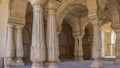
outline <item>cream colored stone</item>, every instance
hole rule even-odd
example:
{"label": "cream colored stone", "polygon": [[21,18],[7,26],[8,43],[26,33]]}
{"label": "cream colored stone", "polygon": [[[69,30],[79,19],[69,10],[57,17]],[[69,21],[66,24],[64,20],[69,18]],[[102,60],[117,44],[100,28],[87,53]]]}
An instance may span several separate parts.
{"label": "cream colored stone", "polygon": [[[82,39],[80,38],[78,38],[78,36],[84,35],[85,28],[89,28],[90,39],[92,39],[92,26],[87,26],[90,25],[89,20],[93,20],[97,18],[99,18],[104,21],[105,20],[111,21],[112,23],[112,27],[118,31],[120,30],[120,29],[118,29],[120,25],[120,8],[119,1],[117,0],[91,0],[58,0],[60,1],[52,0],[12,0],[8,1],[4,0],[0,0],[0,46],[0,56],[3,57],[7,58],[8,62],[7,60],[5,63],[10,66],[14,64],[13,59],[17,58],[16,62],[21,65],[23,65],[20,63],[23,63],[22,57],[24,56],[23,50],[22,37],[22,29],[21,25],[25,25],[25,23],[27,27],[29,25],[32,29],[32,25],[27,23],[27,22],[32,23],[32,18],[31,20],[32,16],[34,18],[33,25],[32,43],[31,50],[31,59],[33,63],[33,68],[36,68],[43,67],[43,63],[46,59],[46,57],[50,58],[49,59],[49,62],[56,62],[59,58],[60,53],[59,52],[58,36],[56,31],[61,31],[62,29],[62,23],[68,23],[71,27],[73,36],[77,36],[77,42],[76,40],[75,49],[75,57],[76,55],[78,59],[82,59],[83,54],[82,51]],[[93,56],[94,60],[93,65],[90,66],[93,67],[97,68],[101,66],[99,58],[100,52],[99,54],[100,48],[100,46],[98,46],[98,42],[100,43],[98,40],[98,30],[96,26],[93,28],[96,28],[94,32],[93,49]],[[120,60],[119,40],[119,32],[116,32],[117,37],[116,46],[116,62],[118,63]],[[48,50],[45,50],[44,35],[44,25],[43,20],[46,20],[45,21],[45,25],[47,20],[47,28],[48,26],[47,32],[48,36],[46,40],[48,40],[47,42]],[[18,26],[16,27],[17,31],[17,34],[14,34],[14,26]],[[29,1],[32,6],[31,8],[30,6],[30,11],[28,10],[29,3]],[[48,54],[49,56],[46,56],[46,53],[45,51],[49,52]],[[48,10],[48,15],[47,17],[46,7]],[[97,24],[95,23],[99,21],[94,21],[93,25],[94,24]],[[27,19],[25,18],[30,16],[31,17],[26,20]],[[16,58],[14,53],[15,51],[16,53]],[[16,51],[15,50],[15,43],[16,45]],[[7,23],[9,26],[7,28]],[[12,37],[16,37],[15,36],[17,35],[17,37],[15,38]],[[26,12],[26,10],[29,11],[29,12]],[[92,40],[90,40],[91,42],[92,45]],[[32,8],[33,8],[33,11],[32,12]],[[8,30],[7,32],[6,27]],[[104,23],[105,22],[101,23],[104,24]],[[14,41],[13,39],[14,39],[16,40]],[[3,50],[7,49],[6,50],[6,51]],[[48,16],[48,21],[47,19]],[[50,68],[52,67],[51,65]],[[8,11],[9,9],[9,13]]]}
{"label": "cream colored stone", "polygon": [[43,25],[44,27],[43,16],[43,11],[42,6],[45,1],[46,0],[30,0],[31,5],[32,3],[33,9],[33,15],[34,13],[33,23],[32,38],[32,42],[31,51],[30,58],[33,63],[32,66],[32,68],[39,68],[44,64],[42,63],[46,60],[46,56],[45,52],[46,54],[45,47],[44,32],[44,31],[43,27],[44,29]]}
{"label": "cream colored stone", "polygon": [[23,25],[21,26],[22,25],[17,25],[16,27],[17,31],[17,35],[16,48],[16,54],[17,60],[16,61],[16,65],[20,65],[18,66],[24,65],[23,58],[24,54],[23,49],[23,45],[22,34],[22,30],[24,26]]}
{"label": "cream colored stone", "polygon": [[95,19],[90,22],[93,24],[94,33],[93,42],[92,54],[93,62],[90,67],[91,68],[103,68],[103,66],[99,59],[101,58],[101,54],[99,53],[101,53],[99,49],[99,38],[100,40],[99,33],[99,23],[98,19]]}
{"label": "cream colored stone", "polygon": [[48,62],[52,63],[51,62],[53,63],[58,61],[58,55],[55,54],[59,54],[58,51],[58,43],[57,45],[58,42],[57,37],[56,24],[56,19],[55,15],[56,11],[55,12],[54,3],[55,5],[54,1],[50,1],[48,4],[49,8],[48,6],[48,16],[47,29],[47,43],[48,57]]}
{"label": "cream colored stone", "polygon": [[9,66],[7,67],[14,65],[15,63],[14,59],[15,55],[15,47],[14,42],[15,44],[14,39],[14,35],[13,34],[14,28],[13,30],[14,26],[13,24],[8,24],[7,27],[8,28],[7,31],[7,45],[6,52],[7,50],[6,55],[6,66]]}

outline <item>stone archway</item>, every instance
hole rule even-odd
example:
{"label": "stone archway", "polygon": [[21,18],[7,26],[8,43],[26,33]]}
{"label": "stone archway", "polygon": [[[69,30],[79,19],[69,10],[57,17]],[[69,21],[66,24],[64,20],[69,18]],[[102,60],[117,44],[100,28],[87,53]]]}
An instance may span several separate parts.
{"label": "stone archway", "polygon": [[72,34],[72,29],[70,25],[68,23],[64,22],[62,25],[62,30],[60,34],[59,35],[59,44],[60,56],[59,56],[61,60],[64,59],[62,60],[69,59],[74,59],[74,40]]}
{"label": "stone archway", "polygon": [[[63,20],[66,16],[67,15],[68,15],[71,10],[73,10],[76,5],[83,7],[83,9],[86,9],[84,10],[88,11],[87,4],[87,2],[83,0],[82,1],[76,0],[70,0],[68,1],[64,1],[61,5],[57,10],[56,14],[56,18],[57,24],[56,22],[57,26],[57,30],[60,31],[61,31],[62,27],[62,24]],[[87,14],[88,12],[85,13]],[[78,9],[80,9],[79,7]],[[86,16],[87,16],[87,15],[86,15]]]}
{"label": "stone archway", "polygon": [[31,43],[30,32],[29,31],[26,27],[24,28],[22,34],[23,32],[23,46],[24,50],[23,48],[24,52],[24,55],[23,59],[26,65],[27,64],[31,63],[30,60],[30,49],[31,45],[30,41]]}
{"label": "stone archway", "polygon": [[85,31],[84,37],[83,38],[83,42],[82,40],[83,44],[83,55],[84,53],[83,58],[86,60],[90,60],[92,57],[92,53],[93,39],[93,27],[91,23],[88,23],[85,27],[84,31]]}

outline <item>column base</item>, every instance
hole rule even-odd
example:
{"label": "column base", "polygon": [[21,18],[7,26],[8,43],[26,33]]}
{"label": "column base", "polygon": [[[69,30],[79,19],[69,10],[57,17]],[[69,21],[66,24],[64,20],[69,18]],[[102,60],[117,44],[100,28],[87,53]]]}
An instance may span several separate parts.
{"label": "column base", "polygon": [[33,63],[31,68],[45,68],[43,64],[39,63]]}
{"label": "column base", "polygon": [[114,64],[120,64],[120,60],[118,59],[116,60],[115,60]]}
{"label": "column base", "polygon": [[9,67],[14,66],[15,65],[15,61],[11,58],[7,58],[6,62],[6,66]]}
{"label": "column base", "polygon": [[16,63],[17,66],[24,66],[26,64],[22,61],[24,60],[17,60]]}
{"label": "column base", "polygon": [[78,60],[78,57],[75,57],[74,60]]}
{"label": "column base", "polygon": [[61,62],[59,58],[57,61],[57,63]]}
{"label": "column base", "polygon": [[83,59],[83,57],[78,57],[80,58],[76,57],[75,56],[74,60],[82,61]]}
{"label": "column base", "polygon": [[57,63],[48,63],[48,64],[47,68],[58,68],[58,67]]}
{"label": "column base", "polygon": [[104,68],[100,61],[98,60],[94,60],[91,65],[90,68]]}
{"label": "column base", "polygon": [[80,61],[83,61],[83,57],[81,57],[77,59]]}

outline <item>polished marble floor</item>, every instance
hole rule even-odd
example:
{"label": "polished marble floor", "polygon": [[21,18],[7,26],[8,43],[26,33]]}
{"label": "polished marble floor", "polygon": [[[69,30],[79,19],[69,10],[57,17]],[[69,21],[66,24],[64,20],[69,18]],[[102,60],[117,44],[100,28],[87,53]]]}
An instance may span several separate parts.
{"label": "polished marble floor", "polygon": [[[89,67],[92,62],[93,61],[67,61],[65,62],[61,62],[57,64],[50,64],[48,65],[47,63],[45,67],[40,67],[43,68],[91,68]],[[104,68],[120,68],[120,65],[114,64],[112,63],[114,62],[108,61],[102,61],[102,63],[104,66]],[[14,67],[12,68],[31,68],[31,65],[25,65],[27,66]]]}

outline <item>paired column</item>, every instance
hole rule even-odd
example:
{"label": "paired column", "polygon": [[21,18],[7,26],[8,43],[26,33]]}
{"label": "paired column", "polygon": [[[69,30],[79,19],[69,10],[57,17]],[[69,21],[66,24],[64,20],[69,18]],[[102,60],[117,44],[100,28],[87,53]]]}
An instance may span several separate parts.
{"label": "paired column", "polygon": [[14,38],[14,34],[13,29],[14,31],[14,25],[10,24],[8,24],[7,27],[7,43],[6,52],[7,50],[6,55],[6,63],[7,67],[9,67],[13,65],[14,65],[15,62],[13,58],[15,57],[15,45]]}
{"label": "paired column", "polygon": [[115,29],[116,35],[116,44],[115,51],[116,59],[115,64],[120,64],[120,29]]}
{"label": "paired column", "polygon": [[83,53],[82,40],[82,36],[77,37],[79,38],[78,42],[79,40],[78,51],[78,60],[83,60]]}
{"label": "paired column", "polygon": [[59,53],[59,49],[58,40],[56,28],[56,20],[55,13],[56,15],[55,4],[55,0],[50,0],[48,4],[48,16],[47,29],[47,43],[48,57],[48,62],[51,63],[56,63],[58,61]]}
{"label": "paired column", "polygon": [[76,36],[78,37],[74,37],[75,41],[75,49],[73,50],[75,50],[74,54],[75,56],[75,60],[83,60],[83,54],[82,41],[82,36]]}
{"label": "paired column", "polygon": [[74,54],[75,58],[73,59],[77,60],[78,58],[78,38],[76,37],[74,37],[75,43]]}
{"label": "paired column", "polygon": [[16,28],[17,29],[16,36],[16,54],[17,60],[16,61],[16,65],[24,65],[24,63],[22,59],[24,56],[23,47],[22,34],[22,30],[24,26],[23,25],[21,26],[22,25],[17,25]]}
{"label": "paired column", "polygon": [[35,1],[31,0],[30,1],[31,5],[32,3],[33,9],[33,15],[34,19],[33,17],[33,22],[32,37],[32,42],[31,51],[30,58],[33,63],[32,66],[32,68],[39,68],[43,67],[43,63],[46,59],[45,45],[44,34],[44,30],[43,15],[43,5],[45,1],[46,0],[33,0]]}
{"label": "paired column", "polygon": [[93,61],[90,67],[93,68],[103,68],[103,66],[100,61],[99,58],[100,60],[100,52],[99,48],[100,50],[99,45],[99,38],[100,40],[99,33],[99,23],[97,19],[92,21],[93,25],[94,32],[93,43],[92,53]]}

